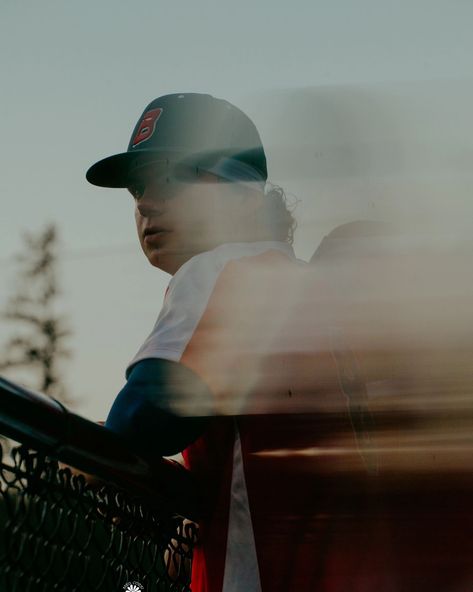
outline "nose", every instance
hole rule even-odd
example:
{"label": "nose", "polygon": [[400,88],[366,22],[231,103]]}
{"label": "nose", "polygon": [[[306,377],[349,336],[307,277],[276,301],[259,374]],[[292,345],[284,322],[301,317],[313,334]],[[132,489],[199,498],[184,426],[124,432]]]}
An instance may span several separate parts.
{"label": "nose", "polygon": [[137,199],[136,206],[139,212],[143,217],[158,216],[162,214],[164,210],[164,205],[167,199],[166,184],[162,183],[158,184],[152,181],[145,184],[143,190],[142,195]]}

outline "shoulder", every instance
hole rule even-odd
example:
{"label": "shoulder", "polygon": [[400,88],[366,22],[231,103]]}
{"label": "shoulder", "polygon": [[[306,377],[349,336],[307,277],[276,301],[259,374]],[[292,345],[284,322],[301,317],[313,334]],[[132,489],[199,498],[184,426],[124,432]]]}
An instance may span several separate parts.
{"label": "shoulder", "polygon": [[291,246],[285,243],[273,241],[262,241],[249,243],[229,243],[223,244],[210,251],[204,252],[193,257],[182,266],[174,276],[169,284],[168,295],[171,302],[177,297],[188,293],[189,289],[206,292],[211,291],[222,271],[229,267],[234,269],[249,263],[259,263],[263,265],[269,265],[273,262],[280,260],[288,260],[295,261],[294,254]]}
{"label": "shoulder", "polygon": [[[195,333],[203,318],[212,320],[212,329],[228,316],[222,316],[223,308],[227,313],[235,307],[242,311],[264,275],[262,271],[268,267],[266,263],[260,265],[260,258],[274,252],[277,257],[290,262],[292,248],[284,243],[230,243],[221,245],[213,250],[195,256],[184,264],[173,277],[169,285],[163,306],[152,331],[132,361],[131,365],[145,358],[161,358],[173,361],[179,361],[191,340],[195,341]],[[291,251],[286,253],[288,247]]]}

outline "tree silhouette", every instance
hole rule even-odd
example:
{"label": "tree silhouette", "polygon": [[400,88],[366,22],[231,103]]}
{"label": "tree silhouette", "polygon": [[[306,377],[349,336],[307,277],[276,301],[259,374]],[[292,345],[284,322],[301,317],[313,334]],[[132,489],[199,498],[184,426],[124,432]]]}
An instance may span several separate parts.
{"label": "tree silhouette", "polygon": [[24,252],[16,258],[19,264],[18,283],[16,291],[9,299],[2,317],[15,325],[14,334],[6,344],[0,358],[0,371],[14,369],[27,369],[29,374],[36,374],[37,380],[30,386],[65,403],[70,404],[60,370],[61,361],[70,356],[70,352],[65,346],[70,331],[64,316],[58,313],[58,299],[59,291],[57,275],[58,249],[58,236],[55,224],[48,224],[39,234],[29,233],[24,235],[25,247]]}

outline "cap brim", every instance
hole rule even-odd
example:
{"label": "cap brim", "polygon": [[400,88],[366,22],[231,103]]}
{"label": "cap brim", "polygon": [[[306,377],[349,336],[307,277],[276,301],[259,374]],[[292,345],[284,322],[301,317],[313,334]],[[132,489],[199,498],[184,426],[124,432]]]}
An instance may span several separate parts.
{"label": "cap brim", "polygon": [[149,163],[157,163],[161,162],[165,163],[176,158],[177,154],[166,151],[134,150],[136,151],[118,154],[108,157],[99,161],[90,167],[86,174],[86,178],[91,184],[102,187],[115,188],[124,188],[128,187],[131,174],[135,169]]}
{"label": "cap brim", "polygon": [[148,164],[163,163],[181,165],[185,168],[189,169],[197,166],[230,181],[248,181],[265,182],[267,177],[265,156],[259,149],[247,150],[239,152],[231,150],[204,151],[196,153],[191,153],[180,150],[141,150],[136,150],[114,155],[101,160],[90,167],[86,174],[86,178],[92,185],[111,188],[125,188],[130,186],[135,170]]}

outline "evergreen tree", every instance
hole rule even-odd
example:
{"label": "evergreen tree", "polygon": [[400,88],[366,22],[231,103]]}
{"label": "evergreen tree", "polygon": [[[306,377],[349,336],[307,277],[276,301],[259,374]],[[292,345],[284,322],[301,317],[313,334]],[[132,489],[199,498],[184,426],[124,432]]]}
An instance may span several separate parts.
{"label": "evergreen tree", "polygon": [[40,232],[36,234],[31,233],[25,234],[25,248],[23,253],[17,257],[19,265],[18,284],[16,291],[8,301],[3,318],[14,325],[14,332],[0,355],[0,371],[8,370],[11,375],[11,369],[26,370],[37,377],[31,387],[70,405],[60,369],[62,360],[70,356],[69,350],[65,347],[70,331],[63,315],[58,313],[58,299],[59,291],[57,275],[58,252],[58,239],[56,227],[51,223]]}

